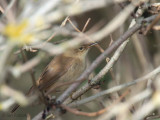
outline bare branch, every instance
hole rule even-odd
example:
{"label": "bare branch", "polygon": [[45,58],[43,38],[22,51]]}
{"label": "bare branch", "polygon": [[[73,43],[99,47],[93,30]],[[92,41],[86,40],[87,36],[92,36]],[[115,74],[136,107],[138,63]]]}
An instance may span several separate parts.
{"label": "bare branch", "polygon": [[98,93],[98,94],[95,95],[84,99],[79,101],[74,102],[70,104],[68,105],[72,107],[73,107],[81,105],[96,99],[100,97],[101,96],[115,92],[129,87],[133,85],[135,85],[139,83],[140,82],[150,79],[154,77],[158,74],[160,73],[160,66],[158,67],[149,73],[142,77],[132,81],[132,82],[125,83],[114,87],[103,91]]}
{"label": "bare branch", "polygon": [[[116,41],[107,49],[94,61],[88,69],[84,71],[84,73],[76,80],[79,81],[84,80],[88,78],[89,75],[101,62],[103,60],[121,44],[127,39],[139,29],[141,28],[141,25],[139,24],[137,24],[131,28],[120,38]],[[58,98],[58,101],[62,102],[76,89],[80,83],[76,83],[72,85]],[[87,90],[91,87],[88,86],[86,90]]]}

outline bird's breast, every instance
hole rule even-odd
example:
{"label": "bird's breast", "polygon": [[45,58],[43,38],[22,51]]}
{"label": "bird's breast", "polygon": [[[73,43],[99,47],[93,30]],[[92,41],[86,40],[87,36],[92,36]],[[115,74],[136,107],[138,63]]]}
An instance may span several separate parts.
{"label": "bird's breast", "polygon": [[[85,62],[78,60],[76,61],[72,64],[71,65],[68,69],[66,73],[59,78],[56,83],[52,85],[49,89],[55,87],[59,84],[67,82],[76,80],[83,72],[85,70],[86,66]],[[53,92],[53,94],[57,96],[62,93],[65,89],[67,89],[70,84],[68,85],[69,84],[65,85],[64,85],[56,88]]]}

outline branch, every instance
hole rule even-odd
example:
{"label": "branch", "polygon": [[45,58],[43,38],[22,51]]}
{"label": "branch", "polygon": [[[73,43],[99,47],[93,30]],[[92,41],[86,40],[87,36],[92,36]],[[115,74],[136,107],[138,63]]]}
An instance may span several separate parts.
{"label": "branch", "polygon": [[[91,81],[91,85],[97,84],[104,75],[108,73],[108,72],[112,67],[114,64],[118,59],[121,54],[129,41],[129,37],[125,42],[122,42],[124,43],[120,45],[120,46],[116,51],[109,62],[107,64],[99,73],[99,74],[94,77]],[[81,89],[80,89],[74,94],[72,96],[73,99],[76,99],[81,95],[91,88],[93,88],[87,84]],[[137,10],[136,15],[137,18],[141,16],[146,8],[147,7],[141,7]],[[130,28],[135,25],[135,19],[133,19],[129,27]],[[65,103],[66,105],[69,101],[73,101],[69,98],[68,98]]]}
{"label": "branch", "polygon": [[142,77],[127,83],[122,84],[111,88],[98,93],[96,95],[83,99],[79,101],[74,102],[70,104],[69,105],[69,106],[74,107],[87,103],[96,99],[104,95],[118,91],[124,89],[133,85],[135,85],[140,82],[150,79],[160,73],[160,66],[158,67],[151,72]]}
{"label": "branch", "polygon": [[4,111],[8,110],[8,108],[9,108],[16,102],[17,102],[23,106],[25,106],[29,104],[29,98],[28,98],[22,93],[18,91],[13,89],[6,85],[1,85],[0,90],[1,97],[2,96],[4,96],[11,97],[9,98],[3,102],[0,102],[0,112],[1,110]]}
{"label": "branch", "polygon": [[97,119],[95,120],[106,120],[110,119],[114,116],[119,113],[119,114],[124,115],[124,116],[128,114],[129,115],[131,115],[127,112],[131,106],[136,103],[143,100],[144,99],[148,97],[152,94],[152,91],[149,89],[146,90],[140,93],[139,94],[132,97],[126,102],[121,104],[122,103],[118,104],[112,108],[109,110],[111,111],[109,111],[105,114],[104,114]]}
{"label": "branch", "polygon": [[2,54],[0,58],[0,72],[1,70],[0,75],[0,84],[1,86],[4,81],[7,69],[6,71],[6,65],[9,59],[11,53],[14,47],[14,44],[10,43],[8,43]]}
{"label": "branch", "polygon": [[74,109],[64,105],[61,105],[63,108],[72,113],[78,115],[86,116],[90,117],[94,117],[102,114],[109,110],[111,109],[109,108],[113,108],[112,107],[116,105],[114,104],[116,104],[122,100],[130,91],[129,90],[125,92],[113,103],[113,104],[107,107],[96,112],[92,112],[90,113],[79,111],[76,109]]}
{"label": "branch", "polygon": [[[107,56],[117,48],[125,41],[137,31],[141,28],[143,23],[146,22],[144,23],[150,22],[157,16],[155,15],[150,17],[149,17],[141,21],[139,21],[139,24],[134,25],[134,26],[124,33],[124,35],[123,35],[116,41],[107,49],[98,57],[96,59],[87,70],[85,70],[82,74],[77,80],[78,81],[82,81],[88,78],[89,74],[104,60]],[[81,83],[77,82],[73,84],[56,100],[61,103],[65,101],[64,100],[68,97],[69,97],[70,94],[74,92],[72,91],[75,91],[80,84]],[[41,112],[33,118],[33,120],[37,120],[37,119],[41,118],[43,112]]]}
{"label": "branch", "polygon": [[[120,45],[131,36],[138,30],[140,29],[142,25],[141,24],[137,24],[131,28],[122,36],[116,41],[107,49],[98,57],[97,58],[91,65],[88,69],[84,71],[82,75],[77,79],[77,81],[86,80],[90,74],[104,59],[112,52],[117,48],[120,46],[118,45]],[[75,83],[69,87],[58,99],[59,102],[63,102],[67,97],[69,97],[70,94],[78,87],[80,83]],[[90,87],[88,85],[87,91]]]}
{"label": "branch", "polygon": [[160,20],[160,12],[157,17],[153,20],[151,24],[147,27],[145,32],[144,33],[145,36],[151,28]]}
{"label": "branch", "polygon": [[[140,1],[132,1],[134,2],[130,4],[116,16],[111,20],[112,21],[107,24],[107,25],[103,27],[104,28],[95,33],[90,35],[87,37],[84,37],[84,35],[80,33],[78,37],[63,43],[58,46],[52,47],[49,48],[51,49],[46,48],[42,48],[42,49],[47,51],[49,53],[53,55],[61,54],[62,53],[67,49],[72,47],[76,47],[81,44],[85,42],[88,38],[88,37],[92,40],[92,42],[100,41],[101,40],[105,37],[109,35],[109,34],[113,32],[125,22],[128,17],[133,11],[136,6],[140,4]],[[91,41],[86,41],[89,42]],[[146,1],[148,0],[144,0]]]}
{"label": "branch", "polygon": [[[77,80],[78,81],[86,80],[90,74],[104,59],[111,53],[116,49],[120,46],[118,45],[120,45],[130,37],[143,26],[142,25],[143,21],[141,24],[137,24],[132,27],[133,28],[127,29],[129,30],[125,32],[124,35],[123,35],[117,40],[107,49],[98,57],[96,59],[90,66],[89,68],[85,70],[82,74]],[[76,90],[80,83],[75,83],[69,87],[69,88],[56,100],[62,103],[72,92]],[[77,97],[78,96],[82,94],[87,91],[87,90],[91,88],[91,86],[87,85],[88,86],[83,86],[82,89],[84,89],[83,92],[77,93]],[[152,16],[143,20],[146,22],[149,22],[155,18],[157,16]]]}

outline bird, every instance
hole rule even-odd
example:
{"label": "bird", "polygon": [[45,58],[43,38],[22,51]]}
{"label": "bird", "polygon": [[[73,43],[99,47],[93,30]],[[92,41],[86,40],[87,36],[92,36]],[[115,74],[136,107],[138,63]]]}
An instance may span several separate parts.
{"label": "bird", "polygon": [[[91,47],[97,44],[98,43],[92,43],[90,44],[86,44],[82,45],[78,48],[74,48],[66,50],[65,52],[61,54],[54,57],[51,61],[46,67],[42,73],[39,78],[36,82],[36,85],[39,90],[45,94],[46,93],[49,91],[51,91],[51,93],[50,94],[55,96],[56,97],[57,97],[68,88],[69,85],[65,85],[56,88],[56,86],[62,83],[76,80],[82,73],[86,68],[87,64],[86,63],[86,57],[88,52]],[[35,86],[32,86],[26,96],[30,96],[34,94],[35,92]],[[11,111],[11,113],[15,112],[19,106],[17,103]],[[53,89],[54,88],[56,89]]]}

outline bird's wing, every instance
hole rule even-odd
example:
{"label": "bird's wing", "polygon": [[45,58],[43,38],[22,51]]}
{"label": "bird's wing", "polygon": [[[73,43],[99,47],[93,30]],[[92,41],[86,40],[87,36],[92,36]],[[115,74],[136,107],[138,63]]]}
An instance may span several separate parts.
{"label": "bird's wing", "polygon": [[55,83],[55,81],[56,83],[58,79],[66,73],[71,66],[72,60],[72,58],[68,57],[63,57],[59,56],[55,58],[54,58],[45,69],[43,73],[41,75],[38,81],[38,86],[40,90],[44,90],[44,89],[49,87]]}

